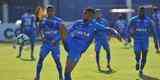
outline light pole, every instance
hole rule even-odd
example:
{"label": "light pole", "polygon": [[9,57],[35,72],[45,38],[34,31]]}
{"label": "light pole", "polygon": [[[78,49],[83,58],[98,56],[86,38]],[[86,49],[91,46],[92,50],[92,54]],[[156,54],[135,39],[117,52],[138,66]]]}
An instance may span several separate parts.
{"label": "light pole", "polygon": [[49,4],[49,0],[43,0],[43,4],[46,8]]}
{"label": "light pole", "polygon": [[[126,5],[128,9],[132,9],[132,0],[126,0]],[[127,14],[128,18],[127,16],[128,20],[130,20],[128,19],[132,16],[132,12],[130,12]]]}

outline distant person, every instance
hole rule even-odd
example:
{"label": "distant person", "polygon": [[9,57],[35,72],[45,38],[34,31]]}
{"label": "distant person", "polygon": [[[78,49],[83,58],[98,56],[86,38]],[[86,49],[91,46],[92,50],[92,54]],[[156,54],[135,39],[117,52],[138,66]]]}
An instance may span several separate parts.
{"label": "distant person", "polygon": [[153,11],[152,18],[155,24],[155,29],[154,27],[155,33],[155,38],[156,38],[154,42],[155,44],[156,52],[159,53],[160,53],[160,10],[156,7],[152,9],[154,10]]}
{"label": "distant person", "polygon": [[134,50],[136,63],[136,67],[135,65],[137,71],[139,71],[140,78],[141,77],[143,77],[143,71],[145,67],[147,61],[147,57],[149,45],[149,38],[150,34],[154,34],[153,27],[154,27],[153,22],[146,14],[145,12],[145,8],[144,7],[140,7],[138,11],[138,12],[137,16],[132,17],[129,22],[129,28],[130,34],[133,38],[134,44]]}
{"label": "distant person", "polygon": [[130,39],[127,37],[129,36],[128,33],[128,21],[125,14],[120,14],[116,22],[115,23],[114,28],[119,32],[122,39],[124,43],[124,44],[126,48],[128,44],[129,46]]}
{"label": "distant person", "polygon": [[[102,30],[98,29],[100,30],[97,29],[95,33],[95,45],[96,59],[97,66],[99,71],[101,71],[100,61],[99,57],[100,59],[100,52],[102,47],[103,47],[106,53],[107,66],[106,66],[110,72],[112,71],[111,64],[111,54],[110,50],[109,39],[110,35],[109,34],[110,30],[106,30],[105,29],[103,30]],[[95,12],[95,21],[100,24],[106,26],[104,27],[109,27],[109,24],[107,20],[102,17],[102,13],[101,9],[96,9]]]}
{"label": "distant person", "polygon": [[[36,20],[34,15],[32,14],[31,13],[31,9],[28,9],[24,14],[23,16],[22,14],[21,21],[22,21],[20,29],[22,34],[24,34],[28,36],[30,41],[31,55],[30,57],[32,61],[33,60],[35,59],[34,56],[34,50],[36,38]],[[19,48],[19,53],[17,57],[18,58],[20,58],[21,57],[24,45],[24,43],[22,43]]]}

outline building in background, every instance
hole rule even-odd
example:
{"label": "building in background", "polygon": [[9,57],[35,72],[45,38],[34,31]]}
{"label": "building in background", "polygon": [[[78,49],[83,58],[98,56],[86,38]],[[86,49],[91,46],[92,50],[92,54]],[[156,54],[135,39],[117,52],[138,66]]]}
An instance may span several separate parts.
{"label": "building in background", "polygon": [[[55,5],[55,6],[57,9],[57,15],[61,17],[66,21],[72,21],[81,17],[81,13],[84,8],[89,7],[91,6],[95,8],[99,8],[103,9],[104,16],[107,18],[111,19],[111,16],[107,16],[112,14],[108,11],[110,11],[110,9],[117,8],[126,8],[126,0],[0,0],[0,20],[11,22],[15,22],[16,20],[20,19],[20,15],[22,15],[23,14],[25,10],[29,8],[33,10],[33,14],[38,5],[48,4]],[[132,3],[134,9],[135,9],[140,5],[158,5],[160,4],[160,0],[132,0],[133,5]]]}

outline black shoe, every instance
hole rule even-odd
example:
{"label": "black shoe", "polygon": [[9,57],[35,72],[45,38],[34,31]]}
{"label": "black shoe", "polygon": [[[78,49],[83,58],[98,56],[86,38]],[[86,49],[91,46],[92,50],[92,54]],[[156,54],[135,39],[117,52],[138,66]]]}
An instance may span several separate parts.
{"label": "black shoe", "polygon": [[139,72],[139,75],[142,79],[143,77],[143,71],[141,69]]}
{"label": "black shoe", "polygon": [[35,60],[35,58],[33,57],[31,57],[31,60]]}
{"label": "black shoe", "polygon": [[156,53],[160,53],[160,50],[157,50]]}
{"label": "black shoe", "polygon": [[98,71],[101,71],[101,67],[98,67]]}
{"label": "black shoe", "polygon": [[110,73],[111,71],[112,73],[112,69],[110,65],[107,65],[107,67]]}
{"label": "black shoe", "polygon": [[37,77],[35,77],[34,80],[41,80]]}
{"label": "black shoe", "polygon": [[140,70],[139,69],[139,64],[136,64],[136,71]]}
{"label": "black shoe", "polygon": [[19,55],[17,56],[16,57],[16,58],[20,58],[22,56]]}

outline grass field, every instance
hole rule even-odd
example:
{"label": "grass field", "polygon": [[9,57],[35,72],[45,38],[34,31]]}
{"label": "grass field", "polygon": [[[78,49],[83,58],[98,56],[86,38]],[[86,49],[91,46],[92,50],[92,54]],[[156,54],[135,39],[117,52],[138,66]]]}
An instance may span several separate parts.
{"label": "grass field", "polygon": [[[113,40],[109,43],[111,44],[112,60],[113,73],[99,72],[98,72],[96,67],[95,58],[94,45],[92,45],[82,57],[79,64],[76,67],[73,73],[73,80],[138,80],[139,78],[137,73],[135,70],[135,65],[134,56],[132,48],[130,49],[125,49],[123,45],[116,40]],[[35,51],[36,61],[29,61],[29,50],[25,49],[23,56],[21,59],[17,59],[16,56],[17,50],[12,48],[11,44],[7,43],[0,43],[0,80],[33,80],[35,72],[35,69],[38,57],[40,45],[37,45]],[[148,58],[148,62],[144,72],[145,74],[145,80],[160,80],[160,54],[156,54],[153,45],[151,43]],[[56,68],[54,62],[51,57],[51,55],[49,55],[45,60],[41,76],[42,79],[40,80],[58,80],[58,76]],[[101,51],[101,63],[103,67],[103,70],[105,70],[106,65],[105,56],[104,58],[105,54],[104,51]],[[62,54],[61,58],[63,63],[63,68],[65,65],[66,54],[64,51],[62,47]]]}

